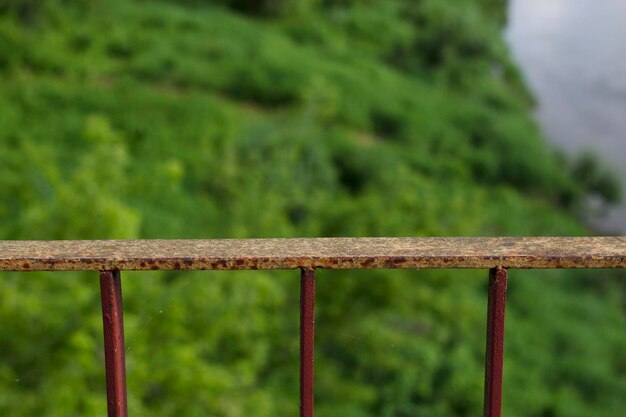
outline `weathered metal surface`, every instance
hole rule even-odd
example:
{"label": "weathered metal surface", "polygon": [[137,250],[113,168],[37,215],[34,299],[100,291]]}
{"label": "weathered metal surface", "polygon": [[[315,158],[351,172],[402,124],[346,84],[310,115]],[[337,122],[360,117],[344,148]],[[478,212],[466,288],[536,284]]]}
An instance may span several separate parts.
{"label": "weathered metal surface", "polygon": [[313,417],[314,413],[314,329],[315,325],[314,318],[315,292],[315,270],[302,269],[301,276],[300,311],[300,417]]}
{"label": "weathered metal surface", "polygon": [[507,273],[506,269],[495,268],[490,270],[489,277],[488,311],[487,318],[487,334],[486,349],[485,370],[484,417],[500,417],[501,415],[504,344],[505,314],[507,283]]}
{"label": "weathered metal surface", "polygon": [[123,308],[121,288],[121,279],[119,271],[101,271],[100,276],[104,340],[108,417],[127,417],[127,403],[124,337],[123,320]]}
{"label": "weathered metal surface", "polygon": [[626,237],[586,237],[580,238],[528,237],[524,238],[346,238],[264,239],[184,240],[54,241],[0,241],[0,270],[26,271],[43,270],[177,270],[212,269],[216,270],[318,268],[342,269],[405,268],[493,268],[498,267],[521,268],[626,268]]}

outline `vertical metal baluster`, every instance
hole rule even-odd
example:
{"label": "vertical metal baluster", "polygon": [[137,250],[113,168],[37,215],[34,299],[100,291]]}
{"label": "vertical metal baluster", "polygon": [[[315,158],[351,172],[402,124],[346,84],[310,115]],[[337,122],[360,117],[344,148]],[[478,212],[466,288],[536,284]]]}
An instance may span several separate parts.
{"label": "vertical metal baluster", "polygon": [[123,321],[123,308],[121,286],[120,271],[100,271],[100,278],[103,322],[105,357],[108,417],[127,417],[126,373],[125,366],[125,355]]}
{"label": "vertical metal baluster", "polygon": [[504,344],[505,314],[507,282],[507,270],[503,268],[495,268],[489,270],[489,288],[488,303],[485,372],[484,417],[501,417],[502,387]]}
{"label": "vertical metal baluster", "polygon": [[314,269],[303,269],[301,271],[300,323],[300,417],[313,417],[314,413],[314,316],[315,292],[315,273]]}

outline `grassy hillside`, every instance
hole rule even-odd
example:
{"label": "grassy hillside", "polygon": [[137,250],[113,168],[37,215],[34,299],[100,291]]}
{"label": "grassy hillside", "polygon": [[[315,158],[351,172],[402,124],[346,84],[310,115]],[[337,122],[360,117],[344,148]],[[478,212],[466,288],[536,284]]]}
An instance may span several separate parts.
{"label": "grassy hillside", "polygon": [[[410,0],[121,1],[5,0],[0,5],[0,239],[193,238],[323,236],[570,235],[589,234],[575,218],[589,193],[614,200],[609,179],[592,163],[586,175],[547,148],[529,114],[532,103],[500,37],[504,6],[500,0]],[[124,281],[130,411],[133,416],[190,416],[259,417],[297,414],[298,273],[290,272],[198,272],[126,273]],[[317,416],[475,416],[481,413],[486,275],[485,271],[399,271],[321,272],[318,287],[316,403]],[[505,381],[506,416],[614,416],[626,407],[626,346],[623,289],[607,272],[513,272],[510,280]],[[93,416],[105,414],[98,285],[94,274],[0,274],[0,415]]]}

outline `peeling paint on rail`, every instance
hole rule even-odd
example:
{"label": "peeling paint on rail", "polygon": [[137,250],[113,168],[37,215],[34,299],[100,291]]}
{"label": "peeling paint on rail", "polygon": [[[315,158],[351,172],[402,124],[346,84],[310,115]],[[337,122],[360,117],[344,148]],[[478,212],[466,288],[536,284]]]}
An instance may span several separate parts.
{"label": "peeling paint on rail", "polygon": [[487,269],[500,267],[513,268],[626,268],[626,237],[565,237],[481,238],[460,237],[456,238],[311,238],[275,239],[170,240],[8,241],[0,241],[0,271],[158,270],[238,270],[316,268],[337,269],[412,269],[457,268]]}

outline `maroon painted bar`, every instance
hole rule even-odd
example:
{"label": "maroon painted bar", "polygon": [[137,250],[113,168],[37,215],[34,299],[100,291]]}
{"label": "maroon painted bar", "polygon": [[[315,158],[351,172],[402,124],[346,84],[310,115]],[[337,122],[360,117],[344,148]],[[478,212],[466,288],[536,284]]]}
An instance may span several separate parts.
{"label": "maroon painted bar", "polygon": [[100,271],[100,277],[105,357],[106,381],[108,417],[127,417],[127,404],[126,381],[124,336],[123,321],[123,309],[120,271]]}
{"label": "maroon painted bar", "polygon": [[484,417],[501,417],[502,390],[503,370],[504,344],[505,314],[507,284],[508,278],[506,268],[492,268],[489,273],[489,286],[487,324],[487,334],[485,368]]}
{"label": "maroon painted bar", "polygon": [[302,268],[301,273],[300,314],[300,417],[313,417],[314,413],[314,334],[315,320],[314,316],[315,294],[315,270]]}

